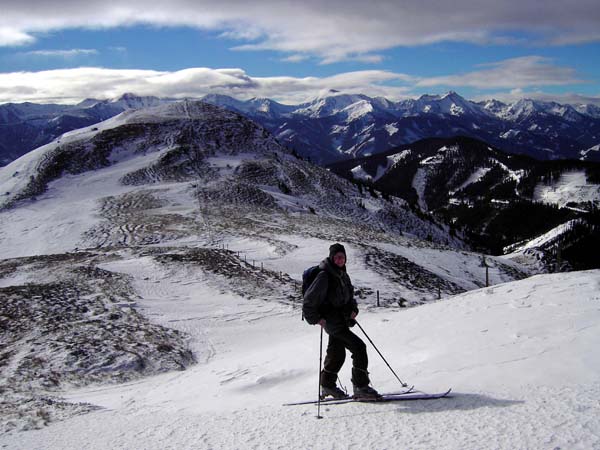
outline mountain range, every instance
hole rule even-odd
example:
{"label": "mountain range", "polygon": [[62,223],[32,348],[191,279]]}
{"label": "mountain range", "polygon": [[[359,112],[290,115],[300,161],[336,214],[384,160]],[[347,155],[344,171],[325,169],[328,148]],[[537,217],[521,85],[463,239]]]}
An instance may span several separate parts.
{"label": "mountain range", "polygon": [[[242,101],[228,96],[211,94],[201,100],[239,113],[263,125],[283,144],[295,150],[299,155],[319,164],[324,164],[378,153],[425,138],[463,136],[477,138],[508,153],[523,154],[539,159],[574,159],[600,161],[600,108],[594,105],[568,105],[524,99],[508,104],[493,100],[476,103],[465,99],[453,91],[443,95],[424,95],[419,98],[394,102],[381,97],[373,98],[363,95],[349,95],[333,91],[327,95],[299,105],[285,105],[266,98],[258,98]],[[12,104],[0,105],[0,164],[6,164],[21,155],[56,138],[64,132],[99,122],[128,109],[152,106],[175,100],[126,94],[116,99],[99,101],[90,99],[73,106],[58,105]]]}
{"label": "mountain range", "polygon": [[594,105],[567,105],[523,99],[511,104],[506,104],[494,100],[476,103],[467,100],[453,91],[443,95],[424,95],[418,99],[392,102],[384,98],[372,98],[362,95],[348,95],[332,92],[330,96],[319,98],[311,102],[294,106],[282,105],[268,99],[254,99],[243,102],[216,95],[205,96],[205,101],[236,110],[258,121],[271,131],[279,140],[317,163],[324,164],[339,160],[375,154],[400,145],[431,137],[451,137],[459,135],[476,138],[510,153],[523,154],[539,159],[575,159],[600,161],[600,152],[597,147],[600,142],[600,109]]}

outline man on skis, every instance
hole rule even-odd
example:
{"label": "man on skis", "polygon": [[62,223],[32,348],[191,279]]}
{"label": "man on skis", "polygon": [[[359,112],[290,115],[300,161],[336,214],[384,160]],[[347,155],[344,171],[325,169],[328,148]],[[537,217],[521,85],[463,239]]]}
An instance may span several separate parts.
{"label": "man on skis", "polygon": [[330,246],[329,251],[329,256],[320,263],[318,273],[304,294],[303,311],[304,316],[308,323],[314,325],[318,324],[325,329],[329,337],[324,367],[320,375],[321,392],[323,397],[346,398],[346,394],[336,386],[339,371],[344,363],[347,349],[351,352],[353,361],[352,378],[354,398],[366,400],[374,400],[380,397],[377,391],[369,386],[368,359],[365,343],[348,328],[356,324],[354,320],[359,311],[354,296],[354,289],[346,270],[346,252],[343,245],[337,243]]}

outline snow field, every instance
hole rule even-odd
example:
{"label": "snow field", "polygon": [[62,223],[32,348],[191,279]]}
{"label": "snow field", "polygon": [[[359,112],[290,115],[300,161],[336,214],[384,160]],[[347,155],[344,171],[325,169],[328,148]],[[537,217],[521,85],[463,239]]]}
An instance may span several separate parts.
{"label": "snow field", "polygon": [[558,205],[563,208],[568,202],[575,202],[600,201],[600,186],[587,183],[587,179],[585,171],[570,171],[562,174],[558,181],[549,185],[542,183],[538,184],[535,189],[533,199],[537,201]]}
{"label": "snow field", "polygon": [[[185,372],[165,374],[125,385],[92,387],[65,393],[70,401],[88,401],[105,409],[55,424],[41,430],[2,436],[0,443],[10,448],[249,448],[416,448],[470,449],[493,448],[600,448],[600,360],[596,351],[600,340],[600,271],[540,276],[466,293],[449,300],[402,311],[381,309],[360,313],[358,319],[401,378],[428,392],[453,387],[454,396],[448,399],[399,403],[331,405],[322,407],[323,421],[315,418],[316,406],[283,407],[282,403],[316,397],[319,335],[318,329],[300,321],[299,311],[290,306],[221,293],[195,270],[161,272],[150,264],[134,260],[111,264],[109,268],[134,275],[136,288],[143,298],[140,305],[152,320],[190,333],[192,348],[205,358]],[[398,384],[374,350],[369,347],[372,384],[381,391],[398,390]],[[339,375],[345,385],[349,384],[350,357]]]}

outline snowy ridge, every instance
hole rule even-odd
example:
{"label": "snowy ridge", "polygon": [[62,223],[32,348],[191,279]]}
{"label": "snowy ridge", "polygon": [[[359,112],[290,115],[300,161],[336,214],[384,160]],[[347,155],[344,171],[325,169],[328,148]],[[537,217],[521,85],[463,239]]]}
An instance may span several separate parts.
{"label": "snowy ridge", "polygon": [[[210,153],[214,147],[222,144],[232,155],[243,150],[263,155],[277,151],[286,152],[266,130],[234,113],[205,103],[184,101],[138,110],[129,110],[102,123],[86,128],[65,133],[61,138],[30,153],[0,170],[0,189],[4,194],[0,199],[0,208],[11,207],[17,202],[45,192],[47,184],[65,172],[73,174],[109,166],[133,158],[139,162],[145,157],[148,163],[153,162],[160,165],[167,157],[170,161],[178,157],[187,141],[200,138],[204,141],[204,147],[197,150],[197,157],[202,158],[202,153]],[[130,178],[183,178],[198,174],[199,168],[180,165],[176,173],[160,173],[160,167],[153,166],[148,173],[131,173]],[[227,133],[235,127],[241,128],[238,134]],[[149,139],[153,143],[147,146]]]}
{"label": "snowy ridge", "polygon": [[244,102],[222,97],[206,96],[206,101],[228,107],[261,121],[283,142],[315,161],[326,163],[385,151],[396,146],[435,136],[449,136],[464,135],[480,139],[511,152],[526,154],[540,159],[579,158],[579,151],[597,144],[600,131],[597,109],[588,105],[579,107],[523,98],[509,105],[493,100],[477,103],[469,101],[454,92],[443,95],[424,95],[417,99],[402,100],[397,102],[360,95],[350,95],[337,92],[300,105],[270,105],[268,118],[250,101]]}
{"label": "snowy ridge", "polygon": [[[580,220],[574,219],[558,226],[538,237],[529,241],[523,245],[505,249],[511,252],[513,257],[521,253],[527,252],[527,250],[542,248],[553,243],[563,234]],[[507,257],[511,257],[510,253]]]}

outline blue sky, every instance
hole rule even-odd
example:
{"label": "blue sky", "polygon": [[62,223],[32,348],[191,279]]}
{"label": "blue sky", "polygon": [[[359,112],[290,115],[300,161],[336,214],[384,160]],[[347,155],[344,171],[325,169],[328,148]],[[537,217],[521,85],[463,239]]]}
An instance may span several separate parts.
{"label": "blue sky", "polygon": [[600,5],[597,1],[574,0],[568,5],[548,0],[542,10],[531,0],[495,2],[459,0],[451,5],[438,1],[369,1],[292,2],[268,0],[250,5],[241,1],[158,0],[155,5],[136,0],[123,1],[118,4],[81,4],[71,0],[23,0],[5,3],[0,21],[0,102],[24,101],[72,103],[88,97],[105,98],[131,92],[143,95],[194,97],[213,92],[244,98],[269,97],[289,104],[309,100],[331,89],[397,99],[455,91],[470,99],[496,98],[507,101],[528,97],[574,103],[600,103],[600,31]]}

